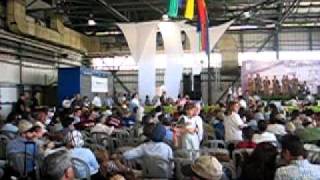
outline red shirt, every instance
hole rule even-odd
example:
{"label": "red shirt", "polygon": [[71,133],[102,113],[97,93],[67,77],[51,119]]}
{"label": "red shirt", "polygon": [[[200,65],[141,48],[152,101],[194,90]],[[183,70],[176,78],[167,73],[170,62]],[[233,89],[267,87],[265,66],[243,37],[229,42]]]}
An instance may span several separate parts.
{"label": "red shirt", "polygon": [[239,142],[236,146],[237,149],[251,149],[254,148],[252,149],[256,148],[256,143],[255,143],[251,141],[241,141],[243,142]]}

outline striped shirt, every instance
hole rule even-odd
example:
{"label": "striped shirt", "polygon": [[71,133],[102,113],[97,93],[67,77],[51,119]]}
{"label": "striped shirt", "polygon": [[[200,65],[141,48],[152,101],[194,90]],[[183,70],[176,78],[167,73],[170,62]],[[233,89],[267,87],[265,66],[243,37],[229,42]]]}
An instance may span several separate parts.
{"label": "striped shirt", "polygon": [[276,171],[275,180],[320,180],[320,166],[318,165],[311,164],[308,160],[295,160],[290,163],[290,165],[283,167],[280,168]]}

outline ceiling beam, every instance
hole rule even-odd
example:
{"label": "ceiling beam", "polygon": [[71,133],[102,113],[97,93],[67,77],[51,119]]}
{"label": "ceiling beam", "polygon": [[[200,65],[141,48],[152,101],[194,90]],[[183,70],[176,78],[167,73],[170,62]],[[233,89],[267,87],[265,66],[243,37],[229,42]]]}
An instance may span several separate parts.
{"label": "ceiling beam", "polygon": [[149,7],[157,12],[162,15],[165,14],[165,11],[164,11],[158,7],[154,6],[154,5],[147,1],[143,0],[144,3],[149,6]]}
{"label": "ceiling beam", "polygon": [[265,39],[263,43],[257,50],[257,52],[261,52],[262,50],[265,46],[278,32],[281,27],[281,25],[290,15],[295,8],[297,4],[299,4],[301,0],[294,0],[294,1],[291,5],[289,9],[283,14],[282,15],[279,19],[279,20],[276,24],[274,31]]}
{"label": "ceiling beam", "polygon": [[108,10],[119,19],[126,22],[130,22],[130,20],[116,9],[106,2],[107,1],[101,0],[94,0],[103,6],[104,8]]}

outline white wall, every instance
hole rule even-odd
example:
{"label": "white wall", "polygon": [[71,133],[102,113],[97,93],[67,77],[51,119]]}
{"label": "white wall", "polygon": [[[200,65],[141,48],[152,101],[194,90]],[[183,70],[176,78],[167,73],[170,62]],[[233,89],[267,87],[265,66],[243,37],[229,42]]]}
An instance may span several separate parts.
{"label": "white wall", "polygon": [[24,84],[33,84],[46,85],[54,82],[57,81],[57,70],[55,69],[46,69],[32,68],[24,67],[23,70],[22,75],[22,80]]}
{"label": "white wall", "polygon": [[19,66],[5,63],[1,62],[0,63],[0,82],[3,83],[7,83],[18,84],[19,82]]}

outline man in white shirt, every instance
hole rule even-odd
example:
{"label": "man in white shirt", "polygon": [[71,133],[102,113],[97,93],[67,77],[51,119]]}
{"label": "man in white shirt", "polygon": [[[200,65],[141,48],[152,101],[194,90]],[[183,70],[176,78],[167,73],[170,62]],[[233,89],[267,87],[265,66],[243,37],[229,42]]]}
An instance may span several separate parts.
{"label": "man in white shirt", "polygon": [[140,103],[138,94],[136,93],[135,92],[132,96],[132,99],[131,99],[129,107],[132,112],[134,108],[138,107],[139,108],[140,107]]}
{"label": "man in white shirt", "polygon": [[95,94],[95,95],[92,101],[92,105],[94,105],[96,107],[102,107],[102,103],[101,98],[97,95],[99,94]]}

